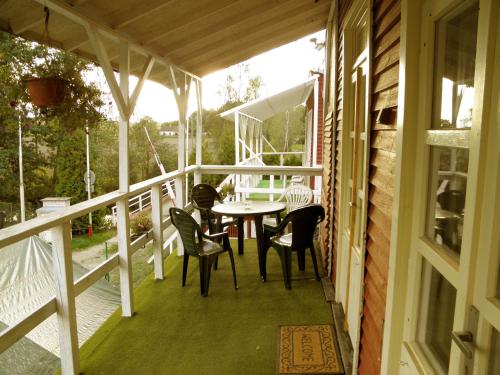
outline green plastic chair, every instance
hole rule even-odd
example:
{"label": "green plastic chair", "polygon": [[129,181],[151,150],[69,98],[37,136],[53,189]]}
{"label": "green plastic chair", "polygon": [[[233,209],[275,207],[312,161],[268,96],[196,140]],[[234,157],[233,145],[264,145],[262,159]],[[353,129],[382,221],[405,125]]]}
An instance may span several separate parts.
{"label": "green plastic chair", "polygon": [[[207,225],[210,234],[216,232],[217,228],[217,218],[211,211],[211,210],[215,203],[224,203],[220,195],[214,187],[208,184],[196,184],[191,191],[191,200],[194,208],[200,211],[201,221],[202,226]],[[222,221],[221,224],[223,228],[231,224],[235,224],[235,220],[227,217],[222,217]]]}
{"label": "green plastic chair", "polygon": [[[230,258],[233,275],[234,287],[238,289],[233,253],[229,241],[228,233],[223,232],[210,235],[203,233],[197,222],[185,211],[174,207],[173,207],[169,210],[172,223],[177,229],[184,247],[184,258],[183,265],[182,286],[185,286],[188,267],[189,257],[196,257],[199,259],[200,285],[201,295],[205,297],[208,295],[210,276],[212,266],[222,252],[228,252]],[[215,241],[221,241],[221,244]]]}
{"label": "green plastic chair", "polygon": [[[313,239],[315,230],[317,225],[324,220],[325,216],[324,208],[320,205],[316,204],[301,207],[289,212],[278,226],[264,225],[263,253],[260,260],[263,280],[266,281],[266,272],[267,254],[270,247],[274,248],[278,252],[281,262],[285,286],[287,289],[291,289],[291,252],[297,252],[299,270],[305,271],[305,250],[309,248],[311,255],[316,277],[320,281]],[[292,227],[292,232],[287,234],[283,234],[285,229],[290,222]]]}

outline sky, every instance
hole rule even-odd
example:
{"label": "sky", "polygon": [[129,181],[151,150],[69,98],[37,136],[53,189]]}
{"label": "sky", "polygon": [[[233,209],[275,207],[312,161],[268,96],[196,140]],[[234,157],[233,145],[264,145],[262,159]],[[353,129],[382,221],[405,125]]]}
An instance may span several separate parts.
{"label": "sky", "polygon": [[[318,51],[309,39],[316,37],[319,42],[325,41],[324,30],[254,57],[248,60],[251,75],[260,75],[263,82],[260,92],[260,98],[276,93],[305,81],[310,75],[310,70],[324,69],[324,49]],[[179,117],[172,91],[161,85],[148,80],[144,85],[134,113],[131,119],[134,122],[145,116],[149,116],[158,122],[174,121]],[[215,109],[223,105],[223,99],[218,93],[228,73],[232,71],[231,67],[202,77],[203,108],[210,109]],[[96,82],[105,92],[109,92],[101,69],[88,73],[88,79]],[[191,92],[188,113],[196,111],[196,100],[193,89]],[[110,108],[113,119],[118,119],[118,113],[116,108]],[[136,77],[131,77],[131,92],[137,81]]]}

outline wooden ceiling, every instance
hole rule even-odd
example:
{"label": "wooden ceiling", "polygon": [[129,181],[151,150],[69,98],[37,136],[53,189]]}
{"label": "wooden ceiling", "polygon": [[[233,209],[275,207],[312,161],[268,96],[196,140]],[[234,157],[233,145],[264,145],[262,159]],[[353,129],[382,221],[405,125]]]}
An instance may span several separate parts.
{"label": "wooden ceiling", "polygon": [[120,41],[126,40],[131,43],[132,49],[130,66],[132,74],[140,74],[149,54],[164,64],[155,64],[149,78],[169,85],[165,68],[167,62],[183,70],[200,77],[240,62],[266,51],[326,28],[332,0],[326,0],[35,0],[0,0],[0,29],[30,40],[44,42],[44,3],[51,9],[49,31],[53,46],[96,61],[96,57],[85,28],[86,24],[97,27],[108,55],[114,67],[118,66]]}

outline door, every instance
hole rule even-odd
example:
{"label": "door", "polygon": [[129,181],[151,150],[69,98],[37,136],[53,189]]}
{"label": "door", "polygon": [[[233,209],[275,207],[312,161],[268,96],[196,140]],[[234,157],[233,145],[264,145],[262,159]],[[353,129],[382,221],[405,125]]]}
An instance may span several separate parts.
{"label": "door", "polygon": [[[346,113],[344,118],[345,130],[343,130],[342,162],[343,164],[341,200],[342,214],[340,226],[342,230],[340,247],[341,251],[337,272],[340,276],[340,299],[343,305],[346,319],[344,327],[349,333],[354,349],[353,363],[357,363],[359,352],[360,327],[362,310],[366,221],[369,148],[368,95],[369,43],[368,9],[364,1],[358,9],[354,8],[348,17],[347,26],[344,32],[344,50],[346,54],[344,65],[345,78],[344,83],[344,106]],[[353,366],[355,373],[357,366]]]}
{"label": "door", "polygon": [[[500,374],[498,359],[500,311],[498,285],[499,237],[498,233],[500,226],[498,108],[498,43],[495,38],[497,33],[498,5],[495,0],[473,1],[430,0],[423,4],[421,34],[421,66],[417,149],[415,198],[412,220],[414,230],[411,243],[410,276],[404,344],[401,361],[401,373],[444,374]],[[496,61],[493,70],[487,61]]]}

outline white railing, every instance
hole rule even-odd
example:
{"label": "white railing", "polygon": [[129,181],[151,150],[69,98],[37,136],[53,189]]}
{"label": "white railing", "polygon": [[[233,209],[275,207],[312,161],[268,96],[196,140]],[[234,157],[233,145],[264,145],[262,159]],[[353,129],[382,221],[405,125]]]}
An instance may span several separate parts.
{"label": "white railing", "polygon": [[[149,190],[129,199],[129,213],[132,215],[141,211],[151,206],[151,190]],[[162,198],[168,195],[170,191],[175,191],[175,178],[164,183],[161,188],[162,192]],[[115,226],[117,225],[117,206],[115,205],[111,208],[112,214],[112,219]],[[170,188],[167,186],[170,185]]]}
{"label": "white railing", "polygon": [[[116,267],[120,268],[120,283],[122,311],[122,316],[130,316],[134,313],[131,257],[134,252],[151,241],[154,241],[154,253],[153,257],[155,278],[163,280],[163,251],[166,246],[171,247],[175,229],[171,226],[170,218],[163,218],[162,207],[162,185],[174,179],[182,181],[185,175],[192,172],[201,174],[284,175],[322,176],[322,167],[295,167],[202,165],[188,167],[183,171],[175,171],[132,185],[128,192],[115,191],[69,207],[63,210],[0,230],[0,249],[14,243],[47,230],[52,230],[54,265],[54,276],[57,294],[27,316],[20,318],[17,323],[0,332],[0,353],[5,351],[54,313],[58,315],[62,370],[64,374],[75,374],[79,372],[79,353],[76,320],[75,301],[76,297]],[[117,204],[118,232],[118,252],[73,283],[71,237],[71,220],[113,204]],[[145,192],[150,191],[153,228],[138,238],[131,242],[129,227],[129,199]]]}

